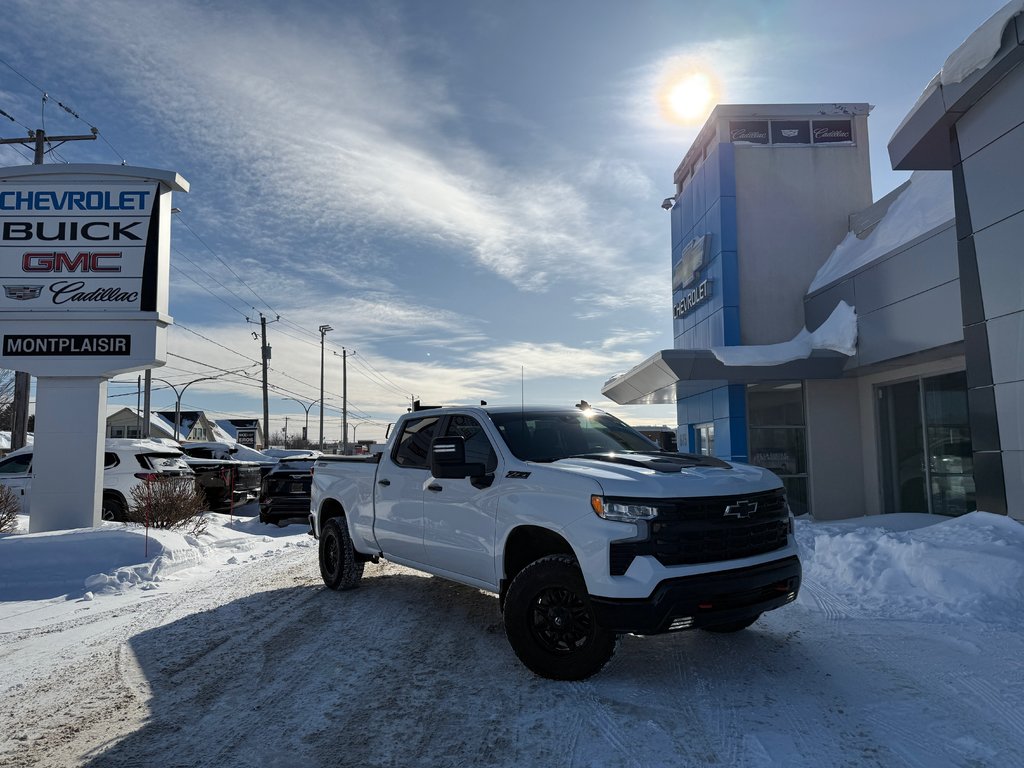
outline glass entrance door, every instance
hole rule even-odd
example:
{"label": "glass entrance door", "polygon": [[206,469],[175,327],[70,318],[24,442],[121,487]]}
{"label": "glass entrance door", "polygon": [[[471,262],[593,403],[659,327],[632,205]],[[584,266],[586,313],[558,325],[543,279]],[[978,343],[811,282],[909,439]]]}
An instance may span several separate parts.
{"label": "glass entrance door", "polygon": [[923,512],[947,515],[959,515],[975,509],[973,462],[967,404],[966,373],[960,372],[879,387],[877,393],[884,512]]}

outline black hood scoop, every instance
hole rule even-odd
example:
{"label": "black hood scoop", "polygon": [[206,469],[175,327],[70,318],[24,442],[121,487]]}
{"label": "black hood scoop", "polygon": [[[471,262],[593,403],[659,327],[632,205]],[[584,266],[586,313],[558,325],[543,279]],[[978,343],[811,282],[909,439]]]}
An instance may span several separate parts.
{"label": "black hood scoop", "polygon": [[650,453],[601,453],[577,455],[567,458],[592,460],[639,467],[663,473],[677,473],[683,470],[697,467],[704,468],[730,468],[727,463],[715,457],[685,453],[652,452]]}

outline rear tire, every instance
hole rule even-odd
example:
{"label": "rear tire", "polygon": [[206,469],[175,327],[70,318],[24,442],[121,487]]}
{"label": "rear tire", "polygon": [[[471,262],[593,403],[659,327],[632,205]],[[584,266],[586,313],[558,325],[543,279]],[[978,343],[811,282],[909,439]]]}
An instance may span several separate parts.
{"label": "rear tire", "polygon": [[513,650],[522,663],[537,675],[556,680],[582,680],[598,672],[614,654],[619,636],[597,624],[583,577],[575,559],[568,555],[552,555],[537,560],[523,568],[512,581],[506,594],[503,617],[506,634]]}
{"label": "rear tire", "polygon": [[733,633],[741,631],[749,627],[759,619],[761,614],[758,614],[752,617],[731,622],[706,626],[701,628],[705,631],[715,633]]}
{"label": "rear tire", "polygon": [[104,492],[102,496],[101,509],[101,516],[103,520],[112,521],[125,521],[127,518],[127,508],[123,499],[118,493],[112,492]]}
{"label": "rear tire", "polygon": [[319,558],[320,572],[325,585],[332,589],[345,591],[356,588],[363,574],[364,562],[357,559],[353,544],[343,518],[332,518],[324,525],[321,533],[319,547]]}

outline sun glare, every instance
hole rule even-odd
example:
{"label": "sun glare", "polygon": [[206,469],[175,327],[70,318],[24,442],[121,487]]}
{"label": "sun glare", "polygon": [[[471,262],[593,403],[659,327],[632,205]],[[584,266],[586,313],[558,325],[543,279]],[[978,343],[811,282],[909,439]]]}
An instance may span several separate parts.
{"label": "sun glare", "polygon": [[663,114],[669,121],[684,124],[691,124],[703,120],[709,112],[718,96],[716,84],[712,76],[707,72],[700,70],[692,70],[681,74],[677,73],[668,78],[660,94],[660,101]]}

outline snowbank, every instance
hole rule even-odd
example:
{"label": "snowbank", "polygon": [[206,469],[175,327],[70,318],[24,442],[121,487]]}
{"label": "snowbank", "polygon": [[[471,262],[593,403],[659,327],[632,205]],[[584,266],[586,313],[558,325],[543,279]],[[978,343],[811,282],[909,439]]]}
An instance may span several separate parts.
{"label": "snowbank", "polygon": [[867,237],[861,240],[852,232],[835,248],[810,284],[808,294],[830,284],[896,249],[900,246],[954,218],[952,175],[946,171],[916,171],[911,175],[910,184],[891,205],[885,215]]}
{"label": "snowbank", "polygon": [[93,599],[96,594],[122,594],[131,589],[152,590],[168,579],[181,577],[182,571],[236,564],[245,556],[257,556],[282,546],[281,538],[289,537],[284,546],[310,546],[312,540],[305,534],[306,526],[296,525],[281,528],[261,524],[255,519],[208,513],[207,531],[198,538],[174,531],[150,529],[105,521],[100,527],[41,533],[24,533],[0,536],[0,603],[61,597]]}
{"label": "snowbank", "polygon": [[1001,624],[1024,613],[1024,526],[1008,517],[977,511],[956,519],[924,515],[883,515],[821,524],[798,519],[796,532],[806,579],[824,584],[846,603],[848,613],[865,617]]}

